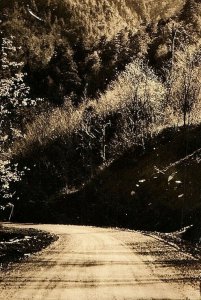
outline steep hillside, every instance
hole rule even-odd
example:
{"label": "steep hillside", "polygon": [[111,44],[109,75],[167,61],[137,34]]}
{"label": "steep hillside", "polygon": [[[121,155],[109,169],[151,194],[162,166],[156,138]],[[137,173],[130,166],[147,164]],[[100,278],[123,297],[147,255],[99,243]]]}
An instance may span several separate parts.
{"label": "steep hillside", "polygon": [[[200,88],[201,60],[200,18],[201,2],[194,0],[179,1],[123,0],[13,0],[9,1],[3,0],[0,4],[0,115],[1,119],[0,138],[0,203],[4,204],[7,198],[15,204],[16,220],[55,222],[73,222],[90,224],[127,226],[133,228],[172,230],[196,221],[196,208],[200,214],[200,192],[194,172],[199,173],[200,152],[201,92]],[[187,128],[191,130],[187,140]],[[192,184],[192,190],[185,187]]]}
{"label": "steep hillside", "polygon": [[[159,1],[145,0],[141,1],[135,0],[86,0],[81,1],[77,0],[51,0],[47,1],[41,0],[26,0],[22,1],[16,0],[9,1],[2,0],[0,6],[4,17],[14,16],[18,21],[21,17],[24,19],[34,21],[34,16],[30,13],[30,9],[40,18],[45,22],[55,22],[56,19],[61,21],[65,27],[65,31],[78,29],[78,28],[86,34],[85,38],[88,37],[91,43],[96,39],[104,35],[110,38],[126,27],[135,32],[141,22],[147,23],[154,22],[162,18],[168,18],[173,16],[180,11],[184,3],[184,0],[179,0],[176,4],[174,0]],[[19,15],[19,12],[23,12],[23,15]]]}
{"label": "steep hillside", "polygon": [[67,191],[63,190],[63,196],[58,194],[44,203],[38,203],[39,212],[34,213],[34,201],[32,201],[33,209],[26,202],[17,204],[17,213],[19,220],[28,221],[31,217],[35,222],[41,219],[45,222],[50,220],[55,222],[81,224],[113,226],[119,226],[147,230],[170,231],[175,230],[184,226],[194,225],[195,231],[191,230],[192,234],[192,238],[199,240],[201,235],[200,226],[201,205],[200,202],[200,183],[201,141],[200,137],[201,127],[192,128],[187,131],[182,129],[179,132],[172,129],[165,130],[156,138],[146,143],[146,150],[140,146],[134,151],[129,151],[123,156],[100,174],[86,186],[77,192],[65,194]]}
{"label": "steep hillside", "polygon": [[[115,79],[116,74],[124,69],[127,64],[137,57],[149,58],[154,56],[158,46],[162,42],[158,38],[158,34],[161,35],[161,27],[156,34],[157,22],[162,18],[166,19],[177,16],[183,7],[184,1],[179,1],[175,4],[172,0],[160,2],[129,0],[124,1],[104,0],[99,1],[91,0],[76,1],[68,0],[45,0],[4,1],[0,3],[1,37],[13,36],[15,45],[19,46],[21,50],[17,54],[16,58],[24,63],[23,71],[28,74],[27,80],[33,95],[46,98],[57,104],[63,103],[64,97],[72,97],[74,103],[80,103],[84,97],[96,97],[99,91],[103,91],[111,80]],[[163,38],[163,43],[169,43],[171,33],[167,31]]]}

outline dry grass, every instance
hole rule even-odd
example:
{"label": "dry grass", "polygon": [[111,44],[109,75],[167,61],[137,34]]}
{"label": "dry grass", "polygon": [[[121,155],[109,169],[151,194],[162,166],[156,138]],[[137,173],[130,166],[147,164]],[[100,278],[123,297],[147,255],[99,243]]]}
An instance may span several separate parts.
{"label": "dry grass", "polygon": [[[140,132],[140,126],[146,127],[146,131],[149,132],[151,127],[158,125],[163,117],[162,107],[164,99],[165,93],[164,87],[154,73],[145,66],[142,62],[137,60],[129,65],[123,73],[119,75],[118,79],[110,84],[105,93],[101,94],[97,100],[89,100],[80,105],[78,108],[75,108],[68,102],[62,107],[54,109],[39,116],[33,123],[28,125],[26,131],[24,138],[15,145],[15,153],[25,153],[38,145],[39,146],[45,146],[48,142],[64,136],[66,141],[74,134],[82,130],[88,130],[89,132],[95,128],[100,126],[100,119],[102,124],[107,123],[115,114],[119,114],[121,123],[115,130],[117,136],[123,129],[124,135],[129,126],[139,127],[138,132]],[[93,125],[88,119],[91,114],[93,115]]]}

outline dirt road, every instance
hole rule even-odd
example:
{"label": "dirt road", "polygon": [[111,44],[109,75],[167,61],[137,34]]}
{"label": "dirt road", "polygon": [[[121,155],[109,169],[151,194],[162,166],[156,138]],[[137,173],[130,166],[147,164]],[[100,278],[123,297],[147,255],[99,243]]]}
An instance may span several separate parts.
{"label": "dirt road", "polygon": [[11,270],[1,274],[0,281],[0,299],[9,300],[13,299],[18,300],[27,300],[31,299],[38,300],[60,300],[129,299],[200,299],[200,262],[185,254],[180,253],[173,247],[160,240],[142,234],[138,232],[121,231],[121,230],[86,227],[55,225],[16,225],[20,227],[30,227],[45,230],[59,235],[59,239],[49,247],[41,252],[30,257],[25,261],[19,264],[15,264]]}

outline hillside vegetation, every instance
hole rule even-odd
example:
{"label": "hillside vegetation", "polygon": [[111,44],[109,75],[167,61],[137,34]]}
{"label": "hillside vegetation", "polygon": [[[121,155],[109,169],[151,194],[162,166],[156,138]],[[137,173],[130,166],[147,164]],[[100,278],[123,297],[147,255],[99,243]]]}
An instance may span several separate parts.
{"label": "hillside vegetation", "polygon": [[[28,12],[27,5],[46,23],[50,25],[56,25],[57,22],[64,26],[63,30],[65,30],[67,35],[69,30],[81,30],[78,34],[86,34],[89,43],[93,43],[95,39],[99,39],[103,35],[107,36],[107,38],[111,38],[123,29],[127,28],[134,31],[137,30],[142,22],[148,24],[163,18],[168,18],[174,16],[182,7],[184,3],[184,0],[177,1],[177,4],[174,0],[159,1],[145,0],[141,1],[133,0],[99,0],[85,0],[81,1],[77,0],[50,0],[46,1],[42,0],[23,0],[25,1],[13,0],[8,2],[3,0],[0,7],[7,19],[11,21],[12,30],[18,30],[21,28],[14,28],[15,21],[21,23],[21,27],[23,27],[23,22],[27,23],[33,21],[34,19]],[[41,23],[41,27],[46,27],[45,24]],[[23,19],[21,18],[20,14],[23,14]]]}
{"label": "hillside vegetation", "polygon": [[[176,221],[181,210],[183,194],[173,203],[174,194],[168,192],[163,182],[156,186],[151,174],[156,160],[150,145],[162,142],[161,135],[166,140],[170,127],[172,134],[167,143],[174,141],[176,146],[172,151],[165,145],[170,161],[164,157],[163,145],[159,146],[158,157],[169,165],[181,160],[181,172],[184,158],[200,147],[195,137],[187,141],[187,130],[198,136],[201,112],[201,34],[200,30],[201,18],[201,3],[195,0],[175,1],[111,1],[32,0],[0,2],[1,55],[0,59],[1,139],[1,188],[2,204],[9,200],[15,203],[17,219],[52,221],[72,221],[77,217],[84,222],[94,223],[92,215],[96,215],[96,209],[100,206],[100,217],[106,208],[104,223],[134,227],[143,227],[141,220],[154,229],[168,228],[167,224],[171,219],[173,229],[188,223],[193,216],[190,212],[190,195],[187,204],[187,217],[180,223]],[[137,180],[148,180],[143,176],[148,177],[149,182],[138,194],[129,183],[133,177]],[[57,211],[57,205],[62,205],[70,211],[72,205],[72,218]],[[86,208],[90,205],[86,217],[76,214],[76,207]],[[115,204],[117,214],[125,210],[129,217],[117,217],[110,212]],[[146,193],[156,201],[149,213],[144,207],[153,201],[147,199]],[[111,169],[121,158],[127,170],[117,163],[118,169]],[[139,161],[129,172],[129,164],[133,159]],[[123,180],[114,185],[115,172]],[[163,208],[166,221],[160,221],[160,212]],[[173,151],[180,152],[180,140],[182,140],[181,155],[177,156]],[[193,211],[199,204],[197,199],[192,206]],[[147,154],[150,160],[140,156],[141,152]],[[91,201],[89,193],[95,196],[96,202]],[[182,139],[178,133],[182,127]],[[23,218],[20,210],[27,213]],[[138,200],[132,201],[135,194]],[[97,196],[104,194],[105,189],[107,196]],[[96,178],[101,178],[97,185]],[[153,224],[151,218],[151,212],[154,219]],[[171,206],[167,197],[171,198]],[[173,218],[169,218],[171,210]],[[167,195],[163,198],[162,191]]]}
{"label": "hillside vegetation", "polygon": [[2,36],[14,36],[15,44],[22,47],[18,54],[18,59],[24,62],[24,69],[28,76],[27,80],[32,89],[32,93],[37,96],[42,96],[58,104],[62,102],[64,97],[73,93],[74,101],[78,102],[84,93],[90,96],[96,96],[98,90],[103,90],[109,81],[113,79],[117,71],[121,71],[136,55],[142,56],[146,55],[150,37],[150,28],[148,33],[148,28],[158,20],[162,18],[168,19],[180,11],[183,3],[178,0],[176,6],[173,0],[160,2],[154,1],[89,1],[51,0],[47,1],[41,0],[36,1],[27,0],[21,1],[13,0],[0,2]]}

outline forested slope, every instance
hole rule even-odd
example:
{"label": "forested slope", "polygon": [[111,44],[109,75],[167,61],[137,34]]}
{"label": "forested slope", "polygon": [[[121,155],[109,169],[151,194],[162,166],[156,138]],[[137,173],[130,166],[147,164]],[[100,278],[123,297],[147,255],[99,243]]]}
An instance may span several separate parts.
{"label": "forested slope", "polygon": [[[55,217],[54,212],[58,202],[75,193],[78,200],[88,194],[87,186],[102,174],[106,190],[110,180],[105,181],[108,168],[122,157],[126,165],[126,155],[130,152],[135,154],[139,147],[144,154],[151,143],[165,129],[174,127],[175,137],[182,126],[184,133],[193,126],[200,125],[201,105],[200,83],[201,63],[201,42],[200,21],[201,3],[195,0],[177,1],[111,1],[86,1],[27,0],[21,1],[13,0],[0,2],[1,54],[0,58],[1,140],[1,158],[1,202],[13,201],[17,208],[17,217],[22,218],[20,207],[29,216],[30,210],[35,221],[37,217],[43,219],[47,210],[51,220],[58,220],[59,213]],[[130,205],[130,200],[119,196],[114,190],[102,202],[108,206],[108,219],[110,207],[114,205],[114,198],[122,209]],[[128,176],[137,176],[135,172],[124,172],[119,164],[119,173]],[[134,213],[135,201],[128,210],[130,215]],[[196,138],[191,140],[192,148],[196,150]],[[155,218],[159,216],[160,207],[156,206]],[[131,185],[126,186],[124,180],[125,196]],[[92,183],[94,190],[98,189],[97,183]],[[162,208],[167,204],[165,199],[163,205],[159,202]],[[137,225],[129,220],[129,226]],[[118,220],[126,225],[124,218]],[[141,206],[139,216],[144,211]],[[84,188],[86,193],[79,194]],[[112,179],[114,174],[108,171]],[[102,200],[97,196],[97,202]]]}
{"label": "forested slope", "polygon": [[61,103],[66,95],[73,93],[76,101],[81,101],[75,96],[81,97],[85,90],[89,96],[96,94],[97,90],[105,88],[108,81],[114,78],[115,73],[120,70],[138,54],[143,57],[147,52],[147,48],[151,38],[147,31],[149,27],[156,23],[161,18],[167,19],[180,12],[183,2],[178,0],[176,5],[171,1],[164,1],[159,4],[152,1],[89,1],[51,0],[47,1],[41,0],[36,1],[32,0],[16,1],[1,1],[0,6],[2,36],[14,36],[15,44],[21,47],[17,59],[24,62],[24,69],[28,74],[28,80],[34,94],[46,97],[57,103]]}

